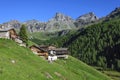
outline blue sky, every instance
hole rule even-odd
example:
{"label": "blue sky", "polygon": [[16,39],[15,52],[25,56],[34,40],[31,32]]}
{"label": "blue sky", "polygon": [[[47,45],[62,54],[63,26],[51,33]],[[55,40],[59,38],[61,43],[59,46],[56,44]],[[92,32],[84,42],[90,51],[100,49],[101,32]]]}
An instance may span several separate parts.
{"label": "blue sky", "polygon": [[94,12],[98,17],[102,17],[107,15],[108,14],[117,7],[120,7],[120,0],[0,0],[0,23],[1,23],[11,20],[17,20],[22,21],[22,22],[27,20],[36,19],[42,21],[46,21],[50,19],[54,16],[56,12],[60,12],[66,15],[70,16],[74,19],[75,19],[81,15],[82,15],[89,12]]}

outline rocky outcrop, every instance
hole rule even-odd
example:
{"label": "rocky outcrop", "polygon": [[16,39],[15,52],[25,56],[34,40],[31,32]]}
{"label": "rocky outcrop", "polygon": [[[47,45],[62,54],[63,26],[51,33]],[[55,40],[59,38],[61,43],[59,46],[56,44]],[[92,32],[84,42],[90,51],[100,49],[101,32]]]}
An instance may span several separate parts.
{"label": "rocky outcrop", "polygon": [[45,31],[46,25],[46,23],[45,22],[41,22],[37,20],[30,20],[23,23],[26,24],[27,28],[29,32],[34,32]]}
{"label": "rocky outcrop", "polygon": [[56,15],[46,23],[46,30],[49,31],[59,31],[68,29],[72,29],[75,28],[74,21],[71,17],[64,15],[60,13],[56,13]]}
{"label": "rocky outcrop", "polygon": [[17,20],[11,20],[11,21],[4,23],[0,26],[3,28],[12,28],[19,29],[21,25],[21,23]]}
{"label": "rocky outcrop", "polygon": [[55,17],[52,19],[55,21],[60,21],[73,22],[74,21],[71,17],[67,16],[63,15],[65,14],[60,13],[56,13]]}
{"label": "rocky outcrop", "polygon": [[79,27],[86,25],[90,23],[92,23],[97,20],[98,20],[98,17],[92,12],[89,13],[84,15],[83,15],[77,18],[75,24],[78,28]]}

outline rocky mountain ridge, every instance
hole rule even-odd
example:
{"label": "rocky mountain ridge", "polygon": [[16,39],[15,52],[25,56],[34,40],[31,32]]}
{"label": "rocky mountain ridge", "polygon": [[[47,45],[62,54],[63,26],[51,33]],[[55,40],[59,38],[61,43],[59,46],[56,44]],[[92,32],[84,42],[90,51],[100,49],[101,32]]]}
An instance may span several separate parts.
{"label": "rocky mountain ridge", "polygon": [[26,25],[29,32],[41,32],[39,31],[44,32],[51,32],[65,30],[74,29],[79,27],[80,29],[80,27],[88,24],[92,22],[92,21],[96,21],[96,19],[98,19],[93,13],[89,13],[81,16],[79,17],[75,20],[73,19],[69,16],[65,15],[61,13],[56,13],[55,16],[46,22],[41,22],[37,20],[33,19],[34,20],[30,20],[23,22],[24,23],[17,21],[19,20],[14,20],[7,22],[4,23],[0,25],[0,28],[8,28],[12,27],[16,29],[19,29],[23,23],[24,24]]}
{"label": "rocky mountain ridge", "polygon": [[99,19],[93,12],[90,12],[86,14],[80,16],[76,19],[75,20],[73,19],[69,16],[65,15],[61,13],[56,13],[54,17],[50,19],[46,22],[41,22],[37,20],[33,19],[34,20],[30,20],[23,22],[24,23],[17,21],[19,20],[14,20],[7,22],[4,23],[0,25],[0,28],[8,28],[12,27],[16,29],[19,29],[23,23],[24,24],[26,25],[29,32],[53,32],[65,30],[77,29],[75,28],[79,29],[87,25],[92,24],[97,22],[102,21],[110,20],[114,18],[119,18],[120,16],[120,7],[117,8],[111,12],[111,13],[104,17]]}
{"label": "rocky mountain ridge", "polygon": [[77,27],[84,26],[90,23],[92,23],[100,19],[92,12],[90,12],[88,13],[78,17],[75,22],[75,23]]}

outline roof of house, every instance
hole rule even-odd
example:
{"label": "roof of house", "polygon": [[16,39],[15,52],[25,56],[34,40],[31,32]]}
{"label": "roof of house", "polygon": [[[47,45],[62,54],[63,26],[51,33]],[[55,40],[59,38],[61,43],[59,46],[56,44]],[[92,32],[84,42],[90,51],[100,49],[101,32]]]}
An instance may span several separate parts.
{"label": "roof of house", "polygon": [[56,55],[61,55],[68,54],[68,48],[58,48],[54,49]]}
{"label": "roof of house", "polygon": [[30,48],[34,47],[39,49],[40,50],[47,52],[45,49],[38,47],[40,46],[33,45],[28,48]]}
{"label": "roof of house", "polygon": [[15,28],[6,28],[4,29],[0,29],[0,32],[6,32]]}
{"label": "roof of house", "polygon": [[57,48],[53,50],[60,51],[65,51],[66,50],[67,52],[68,48]]}
{"label": "roof of house", "polygon": [[48,46],[46,45],[39,45],[40,48],[48,48]]}

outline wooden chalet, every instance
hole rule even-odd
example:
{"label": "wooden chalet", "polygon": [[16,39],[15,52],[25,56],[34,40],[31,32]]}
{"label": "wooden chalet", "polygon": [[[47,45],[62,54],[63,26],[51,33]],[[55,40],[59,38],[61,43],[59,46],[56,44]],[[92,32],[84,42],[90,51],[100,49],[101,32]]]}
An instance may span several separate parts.
{"label": "wooden chalet", "polygon": [[53,46],[49,46],[43,45],[37,46],[33,45],[29,47],[33,53],[38,55],[39,56],[45,56],[46,59],[48,59],[48,61],[53,61],[58,59],[56,58],[62,58],[67,59],[68,57],[68,48],[57,48]]}
{"label": "wooden chalet", "polygon": [[56,49],[49,50],[49,52],[53,51],[53,54],[57,56],[57,58],[63,58],[67,59],[68,57],[68,48],[54,48]]}
{"label": "wooden chalet", "polygon": [[7,28],[5,29],[0,29],[0,38],[12,39],[16,39],[18,36],[15,30],[13,29],[15,28]]}
{"label": "wooden chalet", "polygon": [[33,45],[29,47],[33,53],[38,55],[39,56],[45,56],[47,59],[48,54],[49,53],[45,50],[37,46]]}

